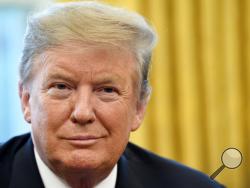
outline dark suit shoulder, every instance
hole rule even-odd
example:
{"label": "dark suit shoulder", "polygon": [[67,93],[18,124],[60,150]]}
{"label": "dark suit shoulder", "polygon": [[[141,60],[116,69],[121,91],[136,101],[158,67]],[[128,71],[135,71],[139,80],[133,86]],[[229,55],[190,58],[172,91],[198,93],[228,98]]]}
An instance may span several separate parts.
{"label": "dark suit shoulder", "polygon": [[1,143],[0,148],[0,162],[6,160],[10,160],[10,156],[12,156],[27,142],[30,138],[30,133],[27,133],[25,134],[11,138],[11,139],[4,143]]}
{"label": "dark suit shoulder", "polygon": [[142,179],[146,186],[144,187],[148,187],[158,184],[158,185],[153,187],[164,187],[189,188],[222,188],[223,186],[212,180],[208,176],[203,173],[183,165],[177,162],[172,160],[166,159],[155,154],[131,143],[129,143],[125,151],[124,155],[129,162],[128,163],[130,167],[129,168]]}
{"label": "dark suit shoulder", "polygon": [[23,135],[14,137],[12,138],[6,142],[0,145],[0,185],[4,187],[8,187],[4,185],[8,185],[11,176],[13,165],[15,158],[17,152],[27,143],[30,138],[30,134],[28,133]]}

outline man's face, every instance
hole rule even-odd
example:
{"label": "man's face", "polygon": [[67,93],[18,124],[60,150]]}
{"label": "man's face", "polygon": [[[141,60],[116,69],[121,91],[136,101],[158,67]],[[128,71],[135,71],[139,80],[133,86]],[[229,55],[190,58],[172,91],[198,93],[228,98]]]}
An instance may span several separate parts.
{"label": "man's face", "polygon": [[[124,150],[128,141],[130,132],[138,128],[143,117],[145,105],[140,105],[137,98],[138,94],[136,83],[137,74],[136,69],[136,63],[132,54],[127,51],[113,48],[96,48],[92,47],[74,51],[74,49],[81,48],[81,46],[77,46],[72,50],[66,47],[59,50],[48,51],[43,54],[35,60],[40,65],[35,68],[34,76],[26,88],[21,89],[21,97],[25,119],[33,125],[31,126],[35,145],[41,157],[46,164],[55,171],[66,170],[76,172],[84,170],[110,170],[117,161]],[[41,63],[38,61],[45,61]]]}

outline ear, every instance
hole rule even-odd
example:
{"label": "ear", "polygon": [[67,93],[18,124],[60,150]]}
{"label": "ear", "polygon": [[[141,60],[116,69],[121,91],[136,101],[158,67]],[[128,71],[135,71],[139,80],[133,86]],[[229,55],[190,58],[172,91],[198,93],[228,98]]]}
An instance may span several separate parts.
{"label": "ear", "polygon": [[21,103],[22,111],[23,111],[24,119],[25,119],[27,123],[31,123],[31,114],[29,101],[30,99],[30,93],[28,89],[29,88],[26,88],[20,81],[19,84],[19,95]]}
{"label": "ear", "polygon": [[144,101],[139,101],[137,105],[136,114],[133,125],[132,124],[131,131],[136,131],[140,126],[144,118],[144,117],[146,110],[147,104],[147,100],[146,102]]}

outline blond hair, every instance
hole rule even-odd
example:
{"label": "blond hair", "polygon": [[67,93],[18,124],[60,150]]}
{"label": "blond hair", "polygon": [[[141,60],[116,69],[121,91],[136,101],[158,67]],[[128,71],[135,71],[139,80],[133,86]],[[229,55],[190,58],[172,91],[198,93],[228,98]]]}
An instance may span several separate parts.
{"label": "blond hair", "polygon": [[46,50],[62,45],[70,41],[79,41],[88,44],[93,44],[98,45],[105,44],[117,46],[122,46],[126,44],[136,57],[139,69],[139,78],[138,82],[140,89],[140,98],[144,99],[149,95],[151,90],[148,80],[148,76],[151,59],[152,50],[156,42],[156,34],[151,26],[146,22],[144,18],[135,12],[131,12],[121,8],[117,8],[103,3],[83,1],[85,2],[76,2],[56,4],[44,11],[33,16],[28,19],[28,24],[24,40],[24,47],[21,59],[20,68],[20,80],[23,85],[31,76],[33,63],[35,58]]}

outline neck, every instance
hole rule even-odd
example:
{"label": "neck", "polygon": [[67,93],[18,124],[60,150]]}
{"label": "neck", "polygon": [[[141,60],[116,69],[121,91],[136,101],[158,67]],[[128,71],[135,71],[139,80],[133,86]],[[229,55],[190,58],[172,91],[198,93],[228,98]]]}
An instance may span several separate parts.
{"label": "neck", "polygon": [[73,172],[67,173],[69,172],[63,173],[61,171],[60,175],[68,184],[70,187],[75,188],[92,188],[95,186],[104,179],[110,174],[111,170],[110,171],[98,173],[99,172],[90,172],[90,171],[82,173],[71,173]]}
{"label": "neck", "polygon": [[[89,167],[85,166],[84,168],[80,168],[79,166],[71,167],[66,167],[64,163],[56,162],[54,160],[53,166],[51,163],[47,163],[47,164],[41,159],[35,148],[35,155],[37,163],[40,168],[39,170],[43,170],[41,175],[49,173],[53,173],[51,175],[52,177],[54,173],[55,178],[61,177],[61,181],[63,181],[71,187],[74,188],[92,188],[98,184],[107,177],[108,177],[111,172],[113,168],[113,165],[109,164],[110,165],[103,165],[102,167],[94,168]],[[112,176],[115,174],[116,177],[116,167]]]}
{"label": "neck", "polygon": [[[103,181],[103,183],[107,181],[103,179],[107,178],[110,174],[110,177],[114,176],[111,173],[111,172],[113,168],[107,169],[76,169],[67,169],[60,167],[62,168],[56,168],[54,169],[50,168],[54,173],[55,174],[63,180],[67,184],[71,187],[74,188],[92,188],[96,186],[98,184]],[[113,171],[116,172],[116,170]]]}

